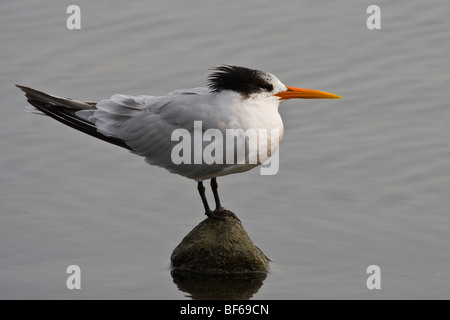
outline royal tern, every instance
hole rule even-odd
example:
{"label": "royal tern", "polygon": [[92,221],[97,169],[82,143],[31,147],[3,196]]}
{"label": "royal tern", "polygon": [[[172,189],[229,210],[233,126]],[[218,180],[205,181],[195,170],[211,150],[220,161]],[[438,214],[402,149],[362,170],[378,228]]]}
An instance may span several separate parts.
{"label": "royal tern", "polygon": [[[142,95],[136,96],[115,94],[109,99],[102,100],[98,103],[90,102],[83,102],[51,95],[26,87],[17,85],[25,94],[29,103],[35,107],[34,111],[45,114],[73,128],[105,141],[127,149],[144,158],[150,165],[157,165],[172,172],[197,181],[197,187],[208,217],[224,220],[226,216],[236,216],[222,206],[218,194],[216,177],[246,171],[259,165],[276,152],[283,135],[283,123],[278,111],[279,103],[285,100],[295,98],[311,99],[322,98],[336,99],[342,97],[326,92],[285,86],[279,79],[270,73],[237,66],[223,65],[212,69],[213,73],[208,77],[208,88],[201,87],[177,90],[165,96],[150,96]],[[180,129],[195,136],[195,124],[200,122],[203,134],[213,128],[224,134],[230,129],[246,131],[253,128],[261,143],[250,148],[244,136],[245,155],[256,151],[259,155],[255,163],[230,162],[208,162],[204,160],[199,161],[174,162],[173,151],[178,142],[171,137],[175,130]],[[211,210],[206,199],[203,181],[211,178],[211,186],[216,206],[214,211]],[[261,130],[276,131],[280,134],[269,143],[260,136]],[[231,151],[223,146],[224,150],[218,150],[223,157]],[[206,141],[202,141],[200,152],[207,147]],[[266,146],[267,152],[261,154],[258,149]]]}

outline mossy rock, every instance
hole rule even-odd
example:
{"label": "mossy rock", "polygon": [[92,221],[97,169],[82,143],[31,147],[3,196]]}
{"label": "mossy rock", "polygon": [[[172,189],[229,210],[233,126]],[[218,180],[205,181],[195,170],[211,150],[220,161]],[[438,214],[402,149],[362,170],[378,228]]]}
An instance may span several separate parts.
{"label": "mossy rock", "polygon": [[190,232],[174,250],[171,257],[173,269],[215,274],[222,273],[268,272],[269,268],[269,260],[260,249],[253,244],[244,228],[239,220],[232,217],[228,217],[224,220],[220,220],[208,218],[203,221]]}

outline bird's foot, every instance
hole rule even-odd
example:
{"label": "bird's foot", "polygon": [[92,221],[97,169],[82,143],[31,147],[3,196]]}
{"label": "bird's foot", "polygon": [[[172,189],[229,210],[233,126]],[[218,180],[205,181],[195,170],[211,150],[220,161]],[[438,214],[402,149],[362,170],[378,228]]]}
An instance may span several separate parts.
{"label": "bird's foot", "polygon": [[210,218],[224,221],[226,217],[230,217],[239,221],[241,220],[232,212],[222,207],[220,208],[218,208],[213,211],[206,212],[206,215]]}

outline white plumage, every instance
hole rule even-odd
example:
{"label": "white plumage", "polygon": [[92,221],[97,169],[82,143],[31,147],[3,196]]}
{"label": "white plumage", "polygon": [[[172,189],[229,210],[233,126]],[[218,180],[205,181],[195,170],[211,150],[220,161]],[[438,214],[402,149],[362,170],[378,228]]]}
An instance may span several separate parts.
{"label": "white plumage", "polygon": [[[278,111],[280,100],[276,97],[261,97],[256,95],[251,98],[246,99],[236,92],[226,91],[218,94],[210,92],[207,88],[195,88],[184,90],[177,90],[166,96],[134,96],[115,94],[110,98],[98,102],[95,110],[83,110],[76,112],[77,116],[94,124],[99,132],[106,136],[122,140],[137,154],[144,157],[149,164],[161,166],[173,173],[179,174],[188,178],[200,181],[227,174],[249,170],[265,161],[268,157],[260,159],[257,164],[228,164],[218,165],[174,164],[171,158],[171,151],[178,141],[171,141],[171,135],[174,130],[181,128],[187,129],[194,136],[194,121],[202,120],[202,129],[205,131],[212,128],[219,129],[225,138],[227,129],[254,129],[256,133],[261,129],[269,130],[276,129],[281,133],[279,140],[274,143],[268,151],[272,153],[277,150],[283,131],[283,124]],[[210,143],[204,141],[204,147]]]}

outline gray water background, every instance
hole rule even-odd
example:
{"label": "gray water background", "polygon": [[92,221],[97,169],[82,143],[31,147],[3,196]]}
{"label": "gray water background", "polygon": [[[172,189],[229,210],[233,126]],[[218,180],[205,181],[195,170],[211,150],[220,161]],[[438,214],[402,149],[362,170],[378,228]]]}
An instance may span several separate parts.
{"label": "gray water background", "polygon": [[[188,299],[190,294],[177,288],[170,274],[170,253],[188,232],[205,217],[194,182],[148,165],[135,155],[61,125],[54,120],[24,112],[25,98],[14,86],[15,82],[58,95],[81,100],[98,101],[115,93],[163,95],[176,88],[204,86],[210,67],[226,64],[240,65],[272,72],[288,85],[328,91],[344,96],[344,100],[296,100],[283,103],[280,108],[286,129],[280,152],[280,172],[275,176],[260,176],[259,169],[219,179],[221,196],[226,207],[237,213],[253,241],[272,259],[271,271],[253,299],[383,299],[450,298],[450,19],[450,3],[438,0],[422,1],[234,1],[103,1],[10,0],[0,2],[0,98],[0,299]],[[82,274],[81,290],[66,289],[66,267],[72,264],[80,265]],[[66,29],[66,7],[73,3],[81,6],[81,30]],[[368,30],[366,8],[373,3],[381,6],[382,30]],[[366,289],[366,267],[375,264],[381,268],[381,290]]]}

